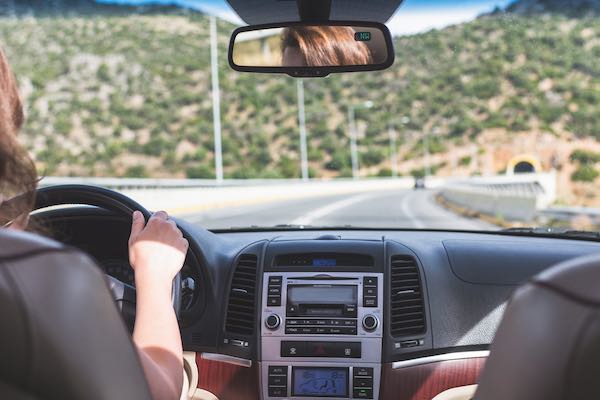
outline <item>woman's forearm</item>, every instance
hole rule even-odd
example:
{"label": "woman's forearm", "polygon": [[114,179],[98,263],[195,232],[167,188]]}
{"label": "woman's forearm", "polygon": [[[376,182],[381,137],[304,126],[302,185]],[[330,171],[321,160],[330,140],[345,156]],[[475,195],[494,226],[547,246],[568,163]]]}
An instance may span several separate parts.
{"label": "woman's forearm", "polygon": [[183,381],[183,351],[178,325],[171,301],[171,285],[163,280],[158,279],[151,274],[143,276],[136,276],[137,297],[136,302],[136,319],[134,328],[133,339],[139,350],[145,373],[155,400],[170,400],[179,399]]}

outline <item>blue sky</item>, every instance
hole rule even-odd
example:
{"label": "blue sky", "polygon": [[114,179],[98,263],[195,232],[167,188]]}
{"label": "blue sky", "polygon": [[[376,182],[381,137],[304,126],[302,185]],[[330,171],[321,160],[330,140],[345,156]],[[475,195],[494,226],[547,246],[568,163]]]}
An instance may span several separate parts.
{"label": "blue sky", "polygon": [[[503,7],[512,1],[509,0],[405,0],[404,3],[387,24],[393,34],[401,35],[417,33],[436,28],[442,28],[446,26],[471,20],[481,13],[490,11],[496,6]],[[201,10],[236,23],[242,23],[238,17],[225,0],[98,0],[98,2],[132,4],[157,3],[178,4]]]}

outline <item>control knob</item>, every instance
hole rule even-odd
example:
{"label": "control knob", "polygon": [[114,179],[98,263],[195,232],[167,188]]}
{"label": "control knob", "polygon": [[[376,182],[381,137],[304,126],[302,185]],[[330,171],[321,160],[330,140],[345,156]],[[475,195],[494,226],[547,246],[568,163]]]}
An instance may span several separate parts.
{"label": "control knob", "polygon": [[363,317],[362,321],[362,325],[366,331],[372,331],[376,329],[379,323],[379,321],[377,317],[371,314],[368,314]]}
{"label": "control knob", "polygon": [[280,317],[276,314],[271,314],[266,318],[265,323],[266,327],[271,330],[274,330],[278,328],[281,322],[281,321]]}

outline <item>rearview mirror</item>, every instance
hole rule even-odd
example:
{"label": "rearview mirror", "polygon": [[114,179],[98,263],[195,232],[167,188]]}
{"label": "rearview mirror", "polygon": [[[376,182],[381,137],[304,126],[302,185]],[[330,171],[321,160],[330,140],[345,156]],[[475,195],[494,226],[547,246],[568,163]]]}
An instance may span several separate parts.
{"label": "rearview mirror", "polygon": [[395,59],[390,32],[384,24],[369,22],[345,22],[331,21],[323,24],[290,23],[250,26],[238,28],[233,32],[229,47],[229,64],[234,70],[244,72],[285,73],[294,77],[315,77],[326,76],[331,73],[380,70],[390,67]]}

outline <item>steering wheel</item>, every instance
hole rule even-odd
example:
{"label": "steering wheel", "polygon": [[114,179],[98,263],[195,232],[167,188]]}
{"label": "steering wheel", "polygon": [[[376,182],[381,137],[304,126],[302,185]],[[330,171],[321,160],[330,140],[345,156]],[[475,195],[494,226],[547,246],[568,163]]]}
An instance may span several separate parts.
{"label": "steering wheel", "polygon": [[[73,204],[94,206],[111,211],[117,214],[131,219],[133,212],[137,210],[141,212],[147,222],[152,214],[137,202],[120,193],[100,187],[95,186],[70,184],[46,187],[38,189],[34,210],[52,206]],[[135,317],[135,308],[136,288],[121,281],[107,274],[108,283],[114,298],[128,326],[132,330]],[[177,317],[179,317],[181,305],[181,276],[179,272],[173,281],[172,292],[172,303]]]}

